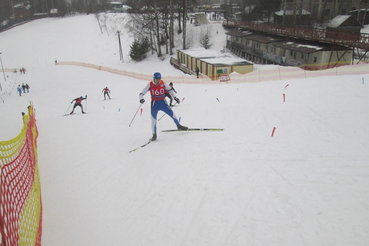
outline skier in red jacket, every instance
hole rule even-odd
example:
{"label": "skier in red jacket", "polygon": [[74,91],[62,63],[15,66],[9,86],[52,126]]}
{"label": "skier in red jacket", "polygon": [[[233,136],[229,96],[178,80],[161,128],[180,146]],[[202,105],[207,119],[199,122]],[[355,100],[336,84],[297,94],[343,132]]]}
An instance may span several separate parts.
{"label": "skier in red jacket", "polygon": [[71,105],[74,101],[76,103],[74,104],[72,112],[69,114],[73,114],[75,109],[77,106],[81,107],[82,112],[83,114],[85,113],[83,109],[82,103],[82,99],[83,100],[87,99],[87,94],[84,99],[82,96],[74,99],[71,103]]}
{"label": "skier in red jacket", "polygon": [[161,74],[158,72],[156,72],[153,77],[153,79],[142,91],[139,95],[140,102],[142,105],[145,101],[143,98],[146,93],[150,91],[152,101],[151,102],[151,112],[152,130],[153,136],[150,141],[155,141],[157,138],[157,134],[156,129],[157,131],[156,123],[157,125],[157,114],[159,110],[164,112],[171,117],[179,130],[186,130],[189,128],[180,124],[178,119],[172,110],[167,103],[165,99],[165,91],[168,91],[177,103],[179,104],[181,101],[177,98],[175,93],[168,84],[161,80]]}

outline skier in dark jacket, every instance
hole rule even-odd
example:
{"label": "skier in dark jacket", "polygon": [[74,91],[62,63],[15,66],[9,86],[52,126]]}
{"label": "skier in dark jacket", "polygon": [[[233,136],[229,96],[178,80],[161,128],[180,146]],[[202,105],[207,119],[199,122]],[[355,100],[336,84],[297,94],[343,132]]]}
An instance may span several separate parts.
{"label": "skier in dark jacket", "polygon": [[169,91],[165,90],[165,96],[169,98],[170,100],[170,107],[171,107],[175,106],[172,104],[173,100],[173,98],[170,93],[171,90],[175,92],[176,93],[178,92],[174,89],[172,81],[171,83],[170,81],[169,85],[171,89]]}
{"label": "skier in dark jacket", "polygon": [[83,100],[87,99],[87,94],[84,99],[82,96],[75,99],[71,102],[71,105],[74,101],[76,103],[74,104],[72,112],[69,114],[73,114],[75,109],[77,106],[81,107],[82,112],[83,114],[85,113],[83,109],[82,103],[82,99]]}
{"label": "skier in dark jacket", "polygon": [[102,91],[104,92],[104,100],[106,100],[106,94],[109,98],[110,99],[111,99],[109,93],[111,93],[109,89],[107,88],[109,87],[105,87]]}

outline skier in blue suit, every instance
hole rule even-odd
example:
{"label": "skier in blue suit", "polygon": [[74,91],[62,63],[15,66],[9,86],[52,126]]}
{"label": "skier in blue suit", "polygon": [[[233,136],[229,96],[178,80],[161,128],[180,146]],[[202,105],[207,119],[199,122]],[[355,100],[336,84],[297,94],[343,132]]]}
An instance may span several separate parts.
{"label": "skier in blue suit", "polygon": [[166,96],[164,91],[168,91],[179,105],[180,101],[176,96],[176,95],[169,85],[162,80],[161,79],[161,75],[159,72],[155,72],[153,77],[153,81],[150,82],[142,91],[139,95],[140,102],[142,105],[145,101],[143,98],[146,93],[150,91],[152,101],[151,102],[151,114],[152,130],[153,136],[150,141],[155,141],[157,138],[157,114],[159,110],[164,112],[173,119],[174,122],[177,126],[178,130],[186,130],[189,128],[184,126],[180,125],[178,119],[172,110],[167,103],[165,99]]}

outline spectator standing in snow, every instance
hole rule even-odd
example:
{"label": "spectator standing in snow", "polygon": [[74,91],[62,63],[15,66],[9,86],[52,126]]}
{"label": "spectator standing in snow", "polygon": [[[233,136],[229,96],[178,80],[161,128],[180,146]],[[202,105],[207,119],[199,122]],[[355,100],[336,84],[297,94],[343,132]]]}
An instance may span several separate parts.
{"label": "spectator standing in snow", "polygon": [[171,90],[170,86],[161,79],[161,75],[159,72],[155,72],[153,78],[153,80],[143,89],[139,95],[140,102],[142,105],[145,101],[143,98],[146,93],[150,91],[152,101],[151,102],[151,113],[152,131],[153,137],[152,135],[151,141],[155,141],[157,138],[157,114],[159,110],[164,112],[171,117],[179,130],[186,130],[189,128],[184,126],[180,125],[178,119],[172,110],[168,105],[165,99],[165,90],[167,90],[179,105],[180,101],[176,96],[175,91]]}
{"label": "spectator standing in snow", "polygon": [[30,86],[26,83],[25,87],[27,91],[28,94],[29,92]]}
{"label": "spectator standing in snow", "polygon": [[176,93],[178,92],[174,89],[173,84],[171,81],[169,85],[171,89],[168,91],[166,89],[165,94],[165,96],[169,98],[170,100],[170,107],[172,107],[175,105],[172,105],[173,98],[170,93],[169,91],[172,90]]}
{"label": "spectator standing in snow", "polygon": [[22,88],[24,94],[25,92],[26,88],[24,84],[25,83],[22,83]]}
{"label": "spectator standing in snow", "polygon": [[73,114],[75,109],[77,106],[81,107],[81,110],[83,114],[85,113],[83,109],[82,102],[83,100],[87,99],[87,94],[84,99],[82,96],[74,99],[71,103],[71,105],[74,101],[75,103],[73,107],[73,109],[70,114]]}
{"label": "spectator standing in snow", "polygon": [[197,66],[196,71],[197,78],[199,78],[199,68]]}
{"label": "spectator standing in snow", "polygon": [[111,99],[109,93],[111,93],[109,89],[107,88],[109,87],[105,87],[103,90],[104,94],[104,100],[106,100],[106,94],[109,98],[110,99]]}
{"label": "spectator standing in snow", "polygon": [[20,97],[22,93],[22,90],[20,86],[21,85],[18,85],[17,90],[19,94]]}

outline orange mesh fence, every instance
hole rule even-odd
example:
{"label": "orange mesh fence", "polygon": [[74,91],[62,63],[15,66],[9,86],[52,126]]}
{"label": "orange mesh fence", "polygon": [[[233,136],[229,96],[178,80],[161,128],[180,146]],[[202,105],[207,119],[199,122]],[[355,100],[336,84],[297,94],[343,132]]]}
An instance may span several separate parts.
{"label": "orange mesh fence", "polygon": [[1,246],[35,245],[37,246],[41,245],[42,225],[42,212],[41,193],[39,175],[37,163],[37,139],[38,135],[33,107],[31,104],[28,111],[28,115],[24,115],[24,125],[19,135],[12,140],[0,142],[0,159],[1,169],[0,200],[0,212]]}
{"label": "orange mesh fence", "polygon": [[[309,78],[325,76],[359,75],[365,74],[369,74],[369,64],[363,63],[352,65],[339,66],[332,68],[327,68],[338,64],[336,61],[335,63],[320,65],[320,70],[308,70],[298,67],[279,67],[271,69],[258,70],[245,74],[231,73],[229,83],[247,83],[262,82],[278,80]],[[72,65],[86,67],[121,75],[148,81],[152,80],[152,75],[132,72],[100,66],[92,64],[77,62],[58,62],[57,65]],[[218,74],[216,80],[214,80],[202,74],[199,79],[194,76],[189,75],[177,76],[167,76],[163,75],[163,79],[168,82],[191,84],[201,84],[220,83],[219,76]],[[314,65],[307,65],[303,66],[311,69]]]}

